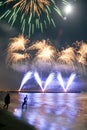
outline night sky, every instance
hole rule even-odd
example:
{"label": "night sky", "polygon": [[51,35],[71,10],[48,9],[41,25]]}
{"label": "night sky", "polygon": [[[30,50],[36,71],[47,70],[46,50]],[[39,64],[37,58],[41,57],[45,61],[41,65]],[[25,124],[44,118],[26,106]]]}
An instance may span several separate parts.
{"label": "night sky", "polygon": [[[50,27],[44,30],[44,33],[42,33],[37,30],[35,31],[34,35],[31,36],[30,40],[33,41],[40,39],[50,39],[54,45],[54,46],[58,48],[60,46],[62,47],[67,45],[68,44],[72,45],[71,44],[76,41],[82,41],[87,42],[87,0],[78,0],[73,4],[74,8],[74,11],[68,17],[67,15],[67,20],[63,20],[59,16],[57,20],[56,16],[54,17],[56,22],[56,28]],[[13,70],[7,67],[6,63],[5,65],[6,50],[9,42],[9,38],[17,36],[22,33],[21,32],[19,28],[17,27],[19,26],[14,27],[11,29],[10,30],[10,25],[3,19],[4,20],[0,20],[0,90],[5,89],[3,88],[9,89],[7,88],[11,89],[15,88],[16,89],[19,87],[21,80],[23,76],[23,73],[20,73]]]}

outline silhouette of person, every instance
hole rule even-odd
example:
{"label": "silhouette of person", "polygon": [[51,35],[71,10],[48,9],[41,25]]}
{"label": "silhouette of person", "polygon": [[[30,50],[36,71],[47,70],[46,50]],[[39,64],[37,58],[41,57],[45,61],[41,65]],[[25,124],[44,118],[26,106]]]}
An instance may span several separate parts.
{"label": "silhouette of person", "polygon": [[22,104],[22,109],[23,109],[25,105],[27,110],[27,101],[28,99],[27,94],[24,98],[24,102]]}
{"label": "silhouette of person", "polygon": [[5,103],[3,107],[4,108],[8,109],[8,107],[10,103],[10,97],[9,93],[5,96],[4,100],[4,104]]}

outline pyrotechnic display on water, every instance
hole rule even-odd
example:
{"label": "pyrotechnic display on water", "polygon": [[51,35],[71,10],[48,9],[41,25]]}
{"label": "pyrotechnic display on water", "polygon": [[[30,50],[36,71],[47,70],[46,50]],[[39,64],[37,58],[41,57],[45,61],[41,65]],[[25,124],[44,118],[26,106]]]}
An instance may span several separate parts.
{"label": "pyrotechnic display on water", "polygon": [[[56,49],[52,42],[51,41],[43,39],[43,40],[34,41],[34,42],[30,44],[30,40],[25,37],[22,35],[19,36],[11,39],[7,49],[7,55],[6,62],[8,66],[17,71],[19,71],[25,73],[25,75],[20,86],[19,90],[20,92],[22,88],[27,82],[29,80],[33,77],[33,78],[37,83],[40,87],[43,92],[48,88],[49,84],[53,84],[51,82],[55,80],[55,79],[65,92],[67,92],[70,87],[72,83],[78,75],[82,75],[86,73],[86,56],[87,52],[85,48],[87,47],[87,44],[82,41],[83,42],[77,42],[73,44],[71,45],[73,46],[67,46],[65,49],[63,46],[63,50],[61,47],[61,50]],[[66,80],[64,80],[64,78],[68,73],[68,76]],[[65,75],[63,76],[61,75]]]}

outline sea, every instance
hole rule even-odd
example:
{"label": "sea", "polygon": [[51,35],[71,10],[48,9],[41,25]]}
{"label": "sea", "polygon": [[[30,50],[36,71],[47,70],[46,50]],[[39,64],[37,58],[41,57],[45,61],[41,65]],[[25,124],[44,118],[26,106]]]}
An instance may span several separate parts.
{"label": "sea", "polygon": [[[8,110],[12,115],[17,117],[20,120],[22,120],[32,125],[38,130],[87,130],[87,93],[32,93],[10,92],[11,101],[9,106]],[[1,92],[0,95],[0,107],[3,107],[4,103],[4,98],[6,94],[5,92]],[[24,98],[27,94],[28,98],[27,107],[27,110],[25,106],[23,110],[22,108],[22,105]]]}

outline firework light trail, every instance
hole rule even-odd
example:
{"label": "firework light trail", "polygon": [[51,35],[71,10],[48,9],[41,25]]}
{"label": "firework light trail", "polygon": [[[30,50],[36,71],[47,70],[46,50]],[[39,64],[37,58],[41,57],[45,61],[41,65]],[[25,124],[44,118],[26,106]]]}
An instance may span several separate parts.
{"label": "firework light trail", "polygon": [[39,85],[42,91],[44,91],[43,86],[42,88],[42,83],[39,75],[36,71],[34,74],[35,78]]}
{"label": "firework light trail", "polygon": [[82,63],[83,64],[87,65],[87,44],[83,42],[82,43],[80,46],[80,48],[78,52],[79,53],[78,62]]}
{"label": "firework light trail", "polygon": [[50,73],[52,74],[49,74],[48,78],[47,78],[45,83],[44,90],[45,91],[49,83],[53,80],[54,76],[54,73]]}
{"label": "firework light trail", "polygon": [[[72,70],[74,71],[78,70],[80,74],[81,73],[83,72],[83,68],[80,67],[84,67],[84,73],[86,69],[84,66],[87,64],[87,44],[83,42],[80,45],[79,42],[75,44],[78,44],[78,46],[77,48],[73,47],[69,47],[64,49],[60,51],[57,50],[49,40],[46,40],[36,41],[31,44],[31,47],[28,43],[30,42],[29,39],[28,39],[21,35],[22,36],[15,37],[10,39],[10,42],[8,46],[7,51],[6,63],[12,68],[11,64],[15,64],[19,63],[24,64],[25,60],[27,66],[30,62],[31,59],[31,68],[34,67],[36,69],[44,70],[47,66],[49,69],[47,70],[50,70],[50,68],[56,69],[60,68],[64,70],[64,68],[69,70],[72,66],[73,67]],[[34,55],[32,55],[34,50]],[[32,60],[31,58],[32,56]],[[61,64],[61,68],[60,66]],[[67,66],[69,67],[66,67]]]}
{"label": "firework light trail", "polygon": [[32,74],[32,72],[27,72],[24,76],[19,89],[18,91],[21,91],[21,89],[26,82],[31,78]]}
{"label": "firework light trail", "polygon": [[29,47],[28,50],[36,50],[34,49],[39,50],[45,47],[45,45],[47,45],[48,44],[46,40],[41,40],[43,41],[35,41],[32,46]]}
{"label": "firework light trail", "polygon": [[[44,88],[42,87],[42,83],[41,78],[38,73],[39,72],[34,72],[34,73],[30,71],[28,71],[24,76],[21,83],[20,88],[19,87],[18,91],[22,91],[21,90],[26,82],[31,78],[32,74],[34,75],[35,79],[39,85],[42,91],[44,92],[46,89],[49,83],[53,81],[54,77],[54,73],[50,73],[45,82]],[[67,92],[69,88],[76,76],[76,74],[75,73],[71,73],[70,78],[69,76],[68,81],[66,86],[65,88],[65,83],[60,72],[57,74],[57,79],[58,79],[60,84],[64,91],[65,92]]]}
{"label": "firework light trail", "polygon": [[49,61],[47,62],[51,61],[49,62],[53,61],[53,60],[55,56],[55,50],[52,46],[48,45],[45,45],[47,46],[43,46],[45,47],[43,48],[37,52],[36,58],[39,59],[41,59],[43,61]]}
{"label": "firework light trail", "polygon": [[57,78],[60,84],[64,91],[66,91],[64,84],[64,81],[63,81],[61,73],[60,72],[57,74]]}
{"label": "firework light trail", "polygon": [[[55,28],[55,22],[53,18],[53,12],[54,12],[61,16],[62,17],[61,11],[60,10],[55,1],[56,0],[16,0],[18,1],[14,0],[5,0],[4,2],[0,1],[0,7],[2,7],[6,8],[5,13],[3,10],[1,16],[0,15],[0,19],[3,19],[8,18],[8,22],[11,23],[11,27],[12,26],[17,23],[19,23],[21,26],[22,33],[24,34],[25,30],[29,31],[28,32],[29,38],[31,34],[33,34],[35,29],[37,29],[41,30],[42,33],[44,28],[47,28],[48,25],[53,25]],[[66,0],[62,0],[62,3],[65,4],[67,3]]]}
{"label": "firework light trail", "polygon": [[27,38],[23,38],[25,37],[21,35],[17,37],[15,37],[10,39],[10,42],[7,49],[7,55],[6,62],[9,66],[10,65],[13,63],[17,63],[19,61],[26,60],[24,59],[29,59],[30,58],[30,54],[27,54],[26,51],[26,47],[29,41]]}
{"label": "firework light trail", "polygon": [[[40,65],[41,69],[43,67],[42,64],[46,65],[45,66],[45,70],[47,71],[47,66],[46,62],[47,62],[47,63],[52,61],[53,58],[54,60],[54,62],[58,65],[57,63],[59,62],[59,65],[62,65],[62,61],[64,65],[66,65],[71,66],[73,62],[77,62],[78,60],[78,64],[82,64],[84,67],[84,62],[81,62],[81,57],[83,57],[85,61],[85,66],[86,64],[86,58],[87,52],[86,47],[87,49],[87,44],[83,42],[80,45],[78,42],[78,49],[76,49],[73,47],[69,47],[59,52],[57,51],[53,45],[54,44],[47,44],[49,43],[45,40],[39,41],[34,42],[34,44],[28,47],[28,43],[27,45],[28,40],[29,39],[21,39],[24,37],[18,38],[13,38],[11,43],[10,41],[10,45],[8,45],[7,58],[8,64],[16,64],[18,63],[16,62],[21,63],[19,62],[26,59],[27,60],[26,65],[29,59],[30,55],[28,52],[28,51],[32,51],[36,49],[37,51],[36,55],[35,56],[32,60],[37,59],[36,61],[38,66]],[[75,79],[76,75],[77,74],[73,73],[72,74],[73,70],[70,71],[72,71],[70,76],[66,85],[66,88],[62,77],[62,73],[60,71],[57,75],[57,78],[61,86],[65,92],[69,89],[70,86],[74,79]],[[42,91],[44,91],[49,83],[49,82],[53,80],[53,73],[52,75],[49,71],[49,75],[45,82],[44,88],[42,85],[41,79],[37,71],[37,72],[34,73],[34,76]],[[56,58],[54,58],[56,53],[58,52],[58,57]],[[23,53],[19,53],[20,49],[22,52]],[[68,73],[69,68],[68,66],[67,71]],[[51,69],[51,71],[53,67],[54,69],[54,66],[52,66]],[[64,66],[60,68],[63,69],[64,69]],[[27,70],[28,72],[30,68],[28,68]],[[45,62],[41,62],[43,61],[47,61]],[[33,63],[35,64],[33,61],[31,64]],[[20,85],[23,86],[23,85],[24,84]],[[37,61],[39,60],[40,62]],[[43,76],[45,75],[40,75]],[[23,40],[23,42],[21,41]],[[17,45],[18,43],[18,47]],[[37,68],[35,69],[37,70]],[[19,90],[21,90],[20,88]],[[27,46],[27,49],[26,47]],[[23,65],[23,62],[22,63]],[[20,64],[19,65],[20,67]]]}
{"label": "firework light trail", "polygon": [[75,52],[75,49],[72,47],[68,47],[70,48],[67,48],[63,50],[60,52],[60,57],[59,55],[58,62],[59,60],[62,64],[62,62],[66,64],[66,63],[69,64],[73,64],[73,60],[74,62],[76,58]]}
{"label": "firework light trail", "polygon": [[19,37],[10,38],[10,42],[8,46],[8,51],[7,49],[8,53],[12,52],[16,52],[20,50],[25,51],[26,47],[26,46],[29,42],[29,39],[26,38],[22,35],[17,36]]}
{"label": "firework light trail", "polygon": [[40,72],[41,74],[43,70],[44,71],[46,67],[48,70],[52,70],[51,66],[54,64],[55,64],[55,58],[57,54],[56,48],[52,45],[50,41],[44,40],[41,41],[37,41],[32,44],[34,45],[31,45],[28,49],[28,50],[33,51],[37,50],[36,51],[36,53],[34,59],[33,57],[32,66],[34,68],[38,68],[36,69],[40,70]]}
{"label": "firework light trail", "polygon": [[62,77],[61,73],[60,72],[57,74],[57,78],[60,84],[64,91],[65,92],[67,92],[69,88],[76,76],[76,74],[75,73],[71,73],[71,74],[68,80],[66,87],[65,88],[65,84]]}
{"label": "firework light trail", "polygon": [[76,76],[76,74],[74,73],[72,73],[69,78],[67,85],[65,89],[65,91],[66,93],[68,89],[72,83]]}
{"label": "firework light trail", "polygon": [[56,48],[51,45],[51,42],[49,45],[49,42],[45,40],[41,40],[43,41],[38,41],[32,45],[32,46],[27,49],[32,50],[34,50],[35,49],[39,51],[36,53],[36,57],[35,58],[40,60],[41,59],[43,61],[52,61],[54,59],[57,52],[56,53]]}
{"label": "firework light trail", "polygon": [[29,58],[29,55],[27,54],[14,53],[12,53],[10,57],[10,55],[8,55],[6,60],[8,64],[8,65],[12,63],[16,63],[15,64],[19,61],[26,60],[24,59]]}

